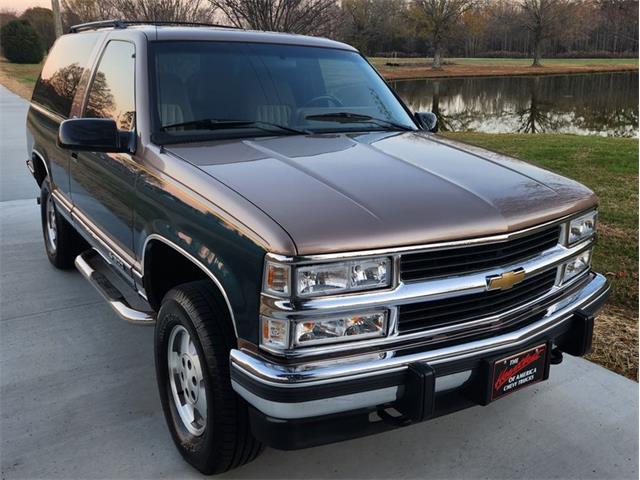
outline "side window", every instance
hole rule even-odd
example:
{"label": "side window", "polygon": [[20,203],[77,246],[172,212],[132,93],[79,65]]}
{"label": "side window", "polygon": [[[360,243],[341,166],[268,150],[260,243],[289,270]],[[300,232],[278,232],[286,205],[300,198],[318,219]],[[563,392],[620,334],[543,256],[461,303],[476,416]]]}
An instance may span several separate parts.
{"label": "side window", "polygon": [[99,38],[99,34],[91,33],[76,34],[66,35],[58,39],[52,48],[44,65],[35,87],[33,95],[34,102],[66,118],[70,112],[74,96],[96,43]]}
{"label": "side window", "polygon": [[110,41],[104,51],[89,89],[87,104],[84,113],[84,117],[93,118],[108,118],[113,119],[121,130],[134,130],[135,126],[135,48],[132,43],[121,41]]}

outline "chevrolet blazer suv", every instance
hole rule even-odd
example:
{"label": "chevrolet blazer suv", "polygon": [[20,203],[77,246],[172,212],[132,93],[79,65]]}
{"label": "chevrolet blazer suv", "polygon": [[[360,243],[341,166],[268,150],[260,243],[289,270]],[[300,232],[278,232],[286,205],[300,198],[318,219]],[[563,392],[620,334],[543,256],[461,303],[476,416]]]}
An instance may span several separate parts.
{"label": "chevrolet blazer suv", "polygon": [[265,445],[294,450],[417,423],[473,405],[485,405],[548,378],[551,364],[561,363],[564,354],[582,356],[591,348],[594,318],[610,291],[605,278],[590,269],[597,219],[597,197],[583,185],[526,163],[437,136],[435,114],[411,112],[360,53],[348,45],[325,39],[209,26],[111,21],[75,26],[55,43],[37,81],[27,118],[29,167],[41,190],[40,203],[45,249],[51,263],[59,268],[76,267],[125,321],[155,327],[155,368],[160,398],[172,438],[185,460],[204,473],[224,472],[254,459]]}

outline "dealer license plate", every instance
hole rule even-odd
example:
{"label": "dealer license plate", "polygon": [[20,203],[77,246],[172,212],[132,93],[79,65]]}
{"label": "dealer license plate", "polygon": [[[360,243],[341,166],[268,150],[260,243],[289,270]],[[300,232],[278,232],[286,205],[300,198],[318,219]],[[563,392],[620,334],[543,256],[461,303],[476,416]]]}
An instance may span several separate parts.
{"label": "dealer license plate", "polygon": [[519,353],[502,359],[496,360],[493,365],[493,371],[491,389],[491,396],[490,400],[495,400],[506,395],[543,380],[545,375],[547,348],[547,344],[542,344]]}

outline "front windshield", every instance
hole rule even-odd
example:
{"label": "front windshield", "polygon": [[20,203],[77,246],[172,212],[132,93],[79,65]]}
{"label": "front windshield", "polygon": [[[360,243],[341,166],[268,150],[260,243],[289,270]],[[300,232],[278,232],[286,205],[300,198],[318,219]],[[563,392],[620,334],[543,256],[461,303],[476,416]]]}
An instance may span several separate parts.
{"label": "front windshield", "polygon": [[155,115],[154,141],[161,143],[262,135],[390,130],[415,130],[416,126],[410,116],[372,67],[356,52],[327,48],[251,43],[213,42],[155,42],[152,49],[152,62]]}

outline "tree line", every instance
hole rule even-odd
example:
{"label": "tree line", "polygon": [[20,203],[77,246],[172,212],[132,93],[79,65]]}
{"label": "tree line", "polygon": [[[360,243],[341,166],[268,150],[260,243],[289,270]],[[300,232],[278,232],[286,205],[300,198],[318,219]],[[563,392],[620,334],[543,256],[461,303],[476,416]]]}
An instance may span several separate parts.
{"label": "tree line", "polygon": [[343,0],[340,5],[344,16],[336,37],[356,46],[368,56],[434,56],[434,66],[439,67],[441,56],[462,57],[483,57],[534,58],[534,63],[539,63],[541,56],[570,58],[609,57],[638,57],[638,0],[416,0],[406,1],[384,0]]}
{"label": "tree line", "polygon": [[[63,21],[66,26],[91,21],[113,18],[174,21],[211,22],[245,28],[326,36],[352,44],[369,56],[432,57],[434,68],[439,68],[446,57],[532,57],[535,64],[539,64],[542,57],[638,57],[638,0],[136,0],[62,0]],[[39,11],[37,31],[46,30],[49,39],[52,28],[41,23],[43,18],[51,18]],[[0,13],[0,23],[11,17],[11,12]]]}

